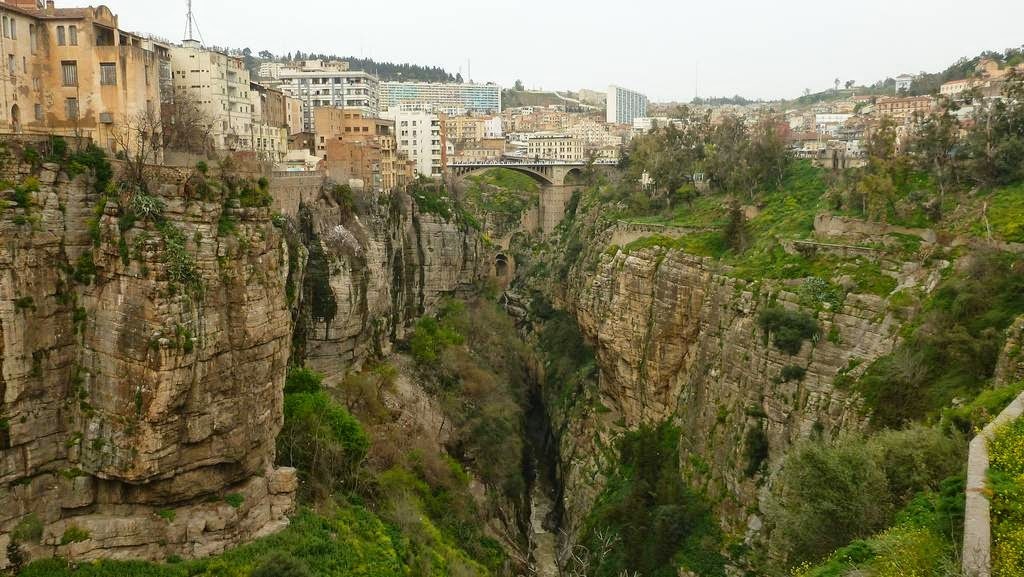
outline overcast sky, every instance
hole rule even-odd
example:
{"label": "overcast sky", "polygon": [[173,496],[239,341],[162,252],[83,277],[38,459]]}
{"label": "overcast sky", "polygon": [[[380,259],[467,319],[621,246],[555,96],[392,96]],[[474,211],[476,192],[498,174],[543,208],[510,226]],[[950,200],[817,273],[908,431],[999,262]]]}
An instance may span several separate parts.
{"label": "overcast sky", "polygon": [[[959,57],[1024,45],[1024,0],[866,0],[839,2],[827,0],[533,0],[476,1],[466,0],[294,0],[193,0],[193,8],[205,43],[284,53],[299,51],[370,57],[379,60],[441,66],[467,76],[471,60],[473,80],[510,85],[519,78],[528,86],[549,89],[605,88],[612,83],[640,90],[656,101],[689,100],[699,91],[700,96],[795,97],[807,87],[815,91],[831,86],[834,78],[869,82],[906,72],[942,70]],[[121,28],[152,33],[178,42],[184,35],[186,0],[101,0],[119,14]],[[73,0],[56,0],[59,6],[84,4]]]}

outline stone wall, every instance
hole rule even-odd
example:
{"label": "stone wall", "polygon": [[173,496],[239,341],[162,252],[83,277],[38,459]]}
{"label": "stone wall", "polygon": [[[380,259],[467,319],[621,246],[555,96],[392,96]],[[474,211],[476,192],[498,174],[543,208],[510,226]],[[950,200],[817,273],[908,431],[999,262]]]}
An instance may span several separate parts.
{"label": "stone wall", "polygon": [[[54,164],[38,170],[6,159],[0,178],[17,184],[35,176],[42,182],[27,208],[7,206],[0,215],[0,412],[5,428],[0,441],[0,541],[21,523],[37,519],[44,527],[41,541],[25,545],[32,555],[61,554],[77,560],[109,555],[150,558],[204,555],[281,527],[293,505],[295,471],[273,469],[276,435],[281,425],[282,388],[289,354],[291,319],[285,297],[288,249],[268,209],[226,209],[218,202],[187,201],[180,182],[166,182],[154,193],[164,201],[164,227],[141,220],[124,229],[115,198],[103,205],[86,176],[71,179]],[[167,238],[174,227],[198,283],[177,282]],[[235,223],[233,234],[218,234],[218,224],[225,209]],[[71,544],[64,537],[70,526],[82,529],[87,538]],[[244,498],[236,509],[222,499],[233,492]]]}

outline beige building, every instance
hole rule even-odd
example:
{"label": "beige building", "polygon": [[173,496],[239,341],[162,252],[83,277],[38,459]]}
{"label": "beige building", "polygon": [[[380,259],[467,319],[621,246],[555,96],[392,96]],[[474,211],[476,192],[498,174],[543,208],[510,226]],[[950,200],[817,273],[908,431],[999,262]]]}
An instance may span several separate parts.
{"label": "beige building", "polygon": [[925,114],[931,111],[934,105],[934,99],[929,96],[915,96],[912,97],[881,98],[877,100],[875,110],[878,115],[883,116],[890,116],[899,121],[905,121],[909,119],[916,113],[920,113]]}
{"label": "beige building", "polygon": [[550,133],[544,134],[538,133],[530,135],[527,145],[527,154],[529,158],[539,160],[578,161],[586,160],[586,148],[584,142],[579,138],[566,134],[556,134]]}
{"label": "beige building", "polygon": [[214,148],[221,150],[241,151],[252,150],[253,116],[253,105],[250,95],[250,76],[241,58],[204,48],[196,40],[186,40],[182,46],[176,46],[171,49],[174,95],[174,99],[189,100],[197,106],[211,126],[210,132]]}
{"label": "beige building", "polygon": [[322,107],[314,109],[314,120],[317,131],[315,135],[315,148],[317,156],[323,159],[330,175],[337,180],[343,181],[352,179],[362,181],[363,186],[385,191],[393,190],[398,185],[404,157],[398,153],[395,137],[395,121],[374,117],[357,108],[345,109]]}
{"label": "beige building", "polygon": [[[169,60],[168,47],[119,29],[118,19],[107,7],[57,8],[52,1],[44,3],[33,0],[9,0],[0,4],[2,27],[0,46],[5,68],[0,83],[0,132],[15,133],[54,134],[90,138],[99,146],[114,153],[123,145],[133,149],[139,139],[125,136],[138,129],[159,130],[160,74]],[[158,161],[160,151],[155,149],[153,161]]]}

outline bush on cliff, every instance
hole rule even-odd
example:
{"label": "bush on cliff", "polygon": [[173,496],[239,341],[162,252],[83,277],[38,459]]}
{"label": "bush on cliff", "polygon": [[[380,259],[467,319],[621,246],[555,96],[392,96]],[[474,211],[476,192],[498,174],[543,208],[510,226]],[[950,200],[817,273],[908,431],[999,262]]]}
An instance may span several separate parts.
{"label": "bush on cliff", "polygon": [[957,473],[962,469],[964,448],[962,440],[945,436],[939,429],[920,426],[901,431],[888,431],[872,437],[849,436],[831,444],[809,441],[799,444],[788,453],[773,481],[765,513],[770,529],[770,546],[773,556],[789,566],[822,558],[853,539],[868,537],[892,523],[894,513],[919,492],[940,490],[939,481]]}
{"label": "bush on cliff", "polygon": [[992,376],[1005,339],[1005,331],[1018,315],[1024,314],[1024,265],[1019,258],[992,252],[980,252],[968,258],[962,270],[943,281],[925,304],[922,318],[913,325],[905,341],[892,354],[875,361],[855,385],[865,399],[876,425],[893,427],[940,412],[955,398],[971,399],[983,391]]}
{"label": "bush on cliff", "polygon": [[297,468],[302,480],[302,492],[308,497],[325,497],[336,491],[352,487],[361,464],[367,453],[369,441],[359,422],[338,402],[319,386],[319,376],[302,369],[292,369],[287,381],[284,405],[284,425],[277,439],[278,463]]}
{"label": "bush on cliff", "polygon": [[770,338],[771,342],[779,349],[790,355],[795,355],[799,353],[805,340],[816,338],[820,330],[816,319],[809,314],[799,311],[793,311],[777,306],[771,306],[762,311],[758,318],[758,323],[765,332],[766,340]]}

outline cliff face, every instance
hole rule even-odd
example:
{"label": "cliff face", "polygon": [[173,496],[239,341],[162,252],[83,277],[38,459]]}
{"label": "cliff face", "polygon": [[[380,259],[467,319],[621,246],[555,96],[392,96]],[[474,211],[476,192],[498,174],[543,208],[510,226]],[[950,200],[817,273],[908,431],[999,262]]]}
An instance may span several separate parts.
{"label": "cliff face", "polygon": [[301,302],[296,351],[310,367],[326,376],[327,382],[341,380],[350,369],[359,367],[370,354],[386,352],[394,341],[403,337],[409,322],[434,309],[444,297],[467,292],[492,271],[482,239],[472,229],[434,214],[420,212],[408,195],[363,197],[354,211],[324,192],[316,201],[302,206],[297,217],[301,240],[309,255],[300,296]]}
{"label": "cliff face", "polygon": [[[784,282],[754,284],[729,276],[728,269],[680,251],[655,248],[601,255],[595,269],[573,268],[566,292],[566,305],[595,349],[599,374],[597,391],[585,402],[564,413],[553,415],[556,429],[562,430],[561,446],[567,529],[573,530],[586,514],[601,487],[600,472],[618,430],[671,419],[681,428],[682,465],[689,478],[718,503],[721,519],[732,528],[759,527],[760,521],[747,513],[758,501],[758,482],[776,463],[795,440],[814,435],[830,436],[867,425],[859,397],[836,385],[837,375],[861,371],[873,360],[892,351],[900,322],[882,297],[850,294],[836,311],[807,309]],[[771,345],[758,323],[758,315],[769,303],[816,316],[821,338],[805,341],[797,355],[790,355]],[[751,439],[768,446],[763,463],[751,463]],[[805,369],[804,377],[787,380],[779,375],[787,365]],[[907,284],[922,281],[905,277]]]}
{"label": "cliff face", "polygon": [[[71,179],[54,164],[36,170],[8,161],[1,179],[21,184],[39,176],[38,190],[29,193],[28,208],[7,205],[0,220],[0,335],[2,339],[0,466],[0,547],[16,528],[30,556],[163,558],[169,555],[196,556],[208,554],[282,526],[293,505],[295,471],[273,468],[275,436],[281,425],[282,386],[289,354],[291,320],[285,297],[288,250],[267,209],[224,209],[220,203],[188,200],[173,174],[161,175],[163,184],[153,196],[164,206],[161,220],[126,222],[114,199],[104,202],[85,176]],[[233,222],[233,234],[218,234],[218,223]]]}

